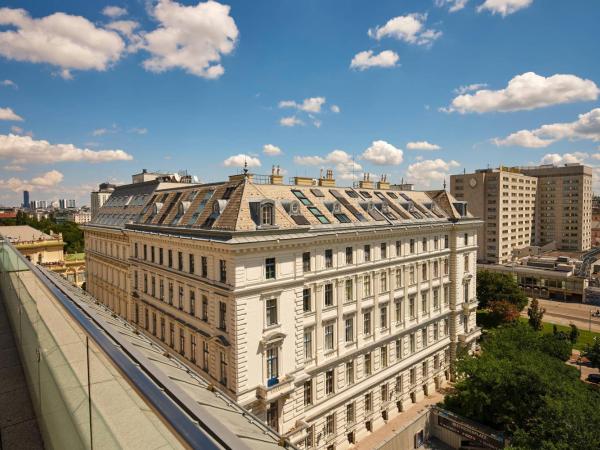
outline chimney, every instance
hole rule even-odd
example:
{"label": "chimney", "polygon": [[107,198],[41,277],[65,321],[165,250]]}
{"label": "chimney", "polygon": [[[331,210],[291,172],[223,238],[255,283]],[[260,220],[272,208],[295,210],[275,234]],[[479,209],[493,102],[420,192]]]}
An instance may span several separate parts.
{"label": "chimney", "polygon": [[386,190],[390,189],[390,184],[387,180],[387,175],[383,174],[382,176],[381,174],[380,180],[377,184],[377,188],[382,190]]}
{"label": "chimney", "polygon": [[374,186],[372,181],[370,181],[370,174],[368,173],[364,173],[363,176],[363,180],[359,181],[359,187],[362,188],[372,189]]}
{"label": "chimney", "polygon": [[279,165],[275,166],[274,164],[272,167],[272,172],[270,178],[270,180],[271,184],[276,185],[282,185],[283,183],[283,175],[281,175],[281,173]]}
{"label": "chimney", "polygon": [[328,187],[335,187],[335,180],[333,176],[333,170],[331,169],[327,169],[325,177],[322,176],[322,172],[319,181],[319,186]]}

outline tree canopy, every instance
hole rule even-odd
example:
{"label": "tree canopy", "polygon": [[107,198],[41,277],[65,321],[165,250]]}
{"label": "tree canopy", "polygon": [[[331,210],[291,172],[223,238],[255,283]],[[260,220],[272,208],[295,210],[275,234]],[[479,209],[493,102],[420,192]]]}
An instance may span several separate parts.
{"label": "tree canopy", "polygon": [[567,335],[541,334],[524,323],[516,322],[490,331],[482,343],[481,357],[463,355],[457,362],[458,381],[453,392],[445,397],[444,407],[469,418],[505,432],[515,448],[556,450],[600,448],[600,394],[597,389],[580,381],[577,369],[564,363],[570,352],[570,342]]}
{"label": "tree canopy", "polygon": [[477,274],[477,296],[479,304],[479,308],[487,308],[494,301],[506,301],[514,305],[520,312],[527,304],[527,299],[512,276],[508,274],[493,272],[485,270],[480,270]]}

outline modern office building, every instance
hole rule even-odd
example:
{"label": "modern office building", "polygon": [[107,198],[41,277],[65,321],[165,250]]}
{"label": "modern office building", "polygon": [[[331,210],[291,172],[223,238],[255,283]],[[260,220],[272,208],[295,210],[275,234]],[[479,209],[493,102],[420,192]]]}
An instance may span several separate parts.
{"label": "modern office building", "polygon": [[76,201],[73,199],[69,199],[67,202],[67,208],[76,208]]}
{"label": "modern office building", "polygon": [[592,188],[592,168],[579,164],[567,164],[562,166],[547,165],[521,168],[521,173],[538,178],[538,186],[536,200],[535,223],[532,236],[535,245],[542,246],[555,241],[557,249],[572,251],[584,251],[589,249],[591,244],[592,202],[593,193]]}
{"label": "modern office building", "polygon": [[23,193],[23,208],[29,208],[30,202],[30,195],[28,190],[24,190]]}
{"label": "modern office building", "polygon": [[65,199],[59,199],[58,202],[58,207],[61,209],[66,209],[67,207],[67,200]]}
{"label": "modern office building", "polygon": [[450,366],[459,346],[472,347],[480,333],[475,322],[475,286],[478,219],[467,213],[466,206],[444,191],[421,192],[391,190],[389,183],[364,181],[357,188],[337,187],[331,171],[322,179],[295,177],[293,185],[284,185],[282,175],[256,176],[247,173],[231,176],[227,182],[208,184],[171,184],[154,179],[117,187],[92,222],[84,226],[88,272],[87,290],[98,300],[137,326],[139,330],[194,367],[205,379],[302,448],[347,448],[443,385],[450,375]]}
{"label": "modern office building", "polygon": [[91,214],[92,218],[96,216],[99,210],[104,204],[108,199],[116,187],[115,185],[107,182],[99,185],[98,191],[93,191],[91,194]]}
{"label": "modern office building", "polygon": [[473,173],[454,175],[450,176],[450,187],[452,195],[457,199],[466,201],[470,212],[476,217],[481,218],[483,222],[478,234],[479,236],[478,261],[502,264],[511,260],[514,249],[530,246],[534,219],[537,179],[523,174],[515,169],[501,167],[497,169],[488,169],[478,170]]}

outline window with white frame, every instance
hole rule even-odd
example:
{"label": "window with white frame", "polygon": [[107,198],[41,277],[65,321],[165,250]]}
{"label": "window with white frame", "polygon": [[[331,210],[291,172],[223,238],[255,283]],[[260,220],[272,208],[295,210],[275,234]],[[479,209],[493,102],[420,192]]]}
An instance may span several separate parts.
{"label": "window with white frame", "polygon": [[333,323],[329,323],[324,326],[324,344],[325,350],[333,350],[334,348],[334,325]]}
{"label": "window with white frame", "polygon": [[354,316],[350,316],[345,319],[345,342],[348,343],[354,342]]}
{"label": "window with white frame", "polygon": [[266,322],[267,326],[272,326],[278,324],[278,314],[277,299],[267,299],[265,303],[266,307]]}

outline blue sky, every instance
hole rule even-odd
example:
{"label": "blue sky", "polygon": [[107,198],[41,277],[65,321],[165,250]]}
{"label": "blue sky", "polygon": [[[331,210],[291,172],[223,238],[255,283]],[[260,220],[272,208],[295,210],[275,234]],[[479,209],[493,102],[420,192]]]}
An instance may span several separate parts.
{"label": "blue sky", "polygon": [[23,189],[31,189],[34,200],[67,197],[88,203],[90,190],[105,179],[124,183],[139,169],[172,171],[187,170],[205,181],[221,180],[238,170],[244,154],[255,173],[269,173],[272,164],[279,164],[288,175],[318,176],[320,168],[333,168],[340,185],[352,183],[352,177],[370,171],[373,180],[385,173],[391,181],[408,180],[423,188],[440,187],[448,174],[489,166],[581,161],[592,166],[600,165],[600,41],[597,36],[600,1],[484,0],[355,1],[316,0],[230,1],[219,4],[184,0],[74,1],[20,1],[0,1],[0,58],[0,204],[19,204]]}

